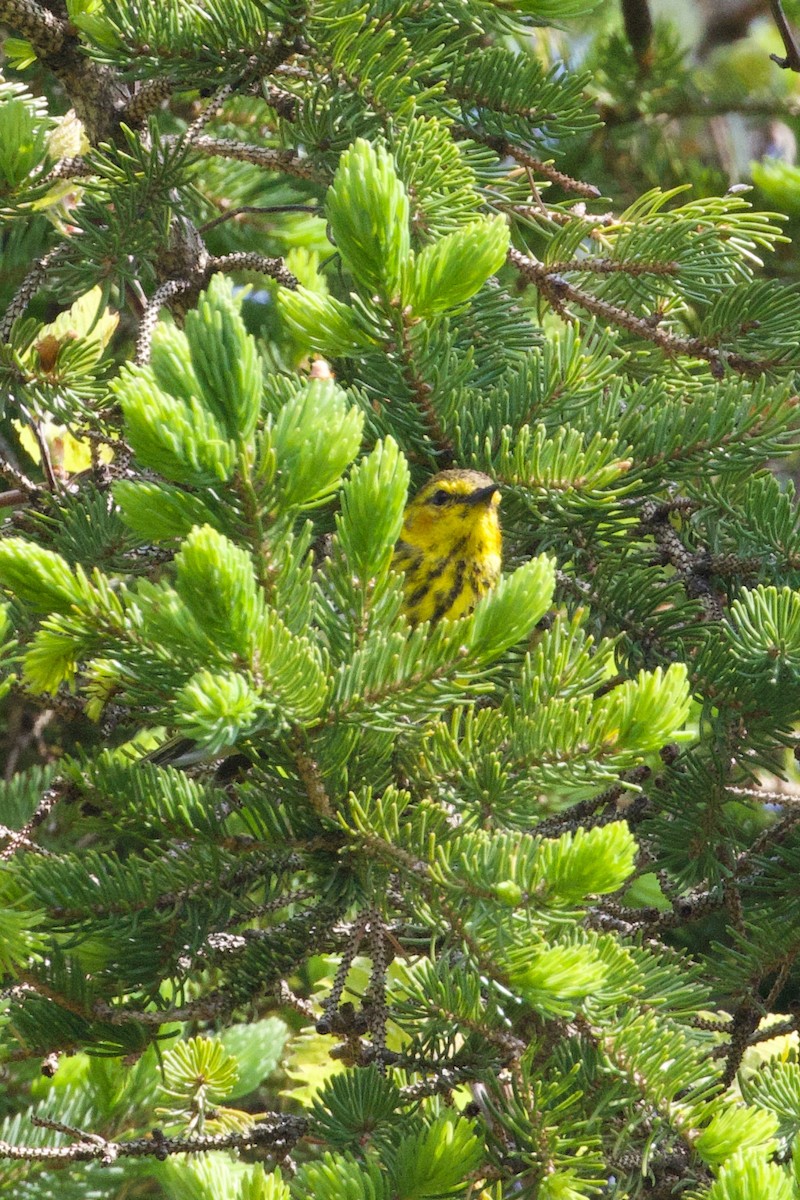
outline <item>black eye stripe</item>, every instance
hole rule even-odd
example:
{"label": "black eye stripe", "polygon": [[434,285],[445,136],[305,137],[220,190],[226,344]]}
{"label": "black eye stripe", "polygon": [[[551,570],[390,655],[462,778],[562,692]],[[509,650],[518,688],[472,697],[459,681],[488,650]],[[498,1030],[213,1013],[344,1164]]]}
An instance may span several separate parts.
{"label": "black eye stripe", "polygon": [[448,504],[453,505],[471,506],[489,500],[493,494],[499,490],[495,485],[489,485],[485,488],[480,488],[465,492],[451,492],[443,488],[439,488],[426,498],[423,503],[436,507],[443,507]]}

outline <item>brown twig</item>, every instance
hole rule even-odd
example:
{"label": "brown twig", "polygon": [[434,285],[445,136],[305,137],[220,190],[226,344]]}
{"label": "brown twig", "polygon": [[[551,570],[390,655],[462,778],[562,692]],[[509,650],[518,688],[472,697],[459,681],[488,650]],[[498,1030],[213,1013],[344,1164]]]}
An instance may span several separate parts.
{"label": "brown twig", "polygon": [[221,257],[213,257],[209,259],[207,274],[217,271],[226,272],[241,270],[255,271],[269,276],[288,289],[295,290],[298,286],[298,280],[286,267],[283,259],[263,256],[253,252],[237,252]]}
{"label": "brown twig", "polygon": [[290,121],[294,120],[297,114],[298,102],[297,98],[290,93],[272,84],[265,84],[263,91],[263,97],[268,105],[274,109],[279,116]]}
{"label": "brown twig", "polygon": [[166,1137],[160,1130],[154,1129],[149,1136],[125,1141],[113,1141],[54,1121],[36,1117],[31,1118],[33,1124],[78,1139],[73,1145],[60,1147],[15,1145],[5,1141],[0,1141],[0,1157],[18,1161],[52,1163],[99,1161],[107,1165],[121,1158],[137,1158],[154,1157],[162,1161],[172,1155],[233,1149],[244,1150],[259,1148],[279,1151],[282,1155],[307,1133],[307,1120],[303,1117],[276,1115],[254,1123],[247,1131],[199,1137]]}
{"label": "brown twig", "polygon": [[[30,502],[30,493],[21,489],[14,489],[0,493],[0,508],[10,507],[15,508],[23,506]],[[0,467],[0,473],[4,473],[2,467]]]}
{"label": "brown twig", "polygon": [[218,1021],[230,1013],[236,1002],[236,998],[229,990],[213,992],[183,1005],[162,1009],[146,1009],[131,1007],[115,1007],[102,1000],[95,1001],[92,1011],[93,1016],[104,1023],[116,1026],[124,1025],[134,1022],[156,1028],[174,1022]]}
{"label": "brown twig", "polygon": [[143,125],[149,115],[171,96],[176,82],[167,76],[163,76],[150,79],[137,86],[133,96],[125,108],[125,122],[133,128]]}
{"label": "brown twig", "polygon": [[733,1014],[730,1030],[730,1041],[727,1047],[726,1063],[721,1082],[721,1087],[724,1091],[733,1083],[752,1036],[757,1029],[762,1015],[759,1007],[751,997],[746,996]]}
{"label": "brown twig", "polygon": [[527,151],[504,138],[468,126],[456,125],[451,129],[455,140],[471,140],[487,146],[501,157],[510,157],[520,165],[539,174],[565,190],[582,196],[588,199],[598,199],[602,194],[596,186],[581,180],[576,179],[560,171],[551,164],[538,159]]}
{"label": "brown twig", "polygon": [[158,288],[149,302],[140,323],[136,346],[135,362],[140,365],[149,363],[153,335],[158,321],[158,316],[161,308],[168,304],[170,300],[199,286],[195,281],[173,279],[167,281]]}
{"label": "brown twig", "polygon": [[508,251],[508,261],[530,280],[554,308],[568,320],[565,303],[573,303],[588,312],[635,335],[651,342],[670,355],[680,354],[707,361],[715,377],[721,377],[726,366],[745,376],[759,376],[772,364],[759,362],[735,353],[726,353],[693,337],[684,337],[660,328],[647,319],[637,316],[618,306],[601,299],[575,286],[538,261],[513,248]]}
{"label": "brown twig", "polygon": [[724,615],[721,600],[709,583],[710,570],[708,553],[704,549],[694,552],[687,550],[669,519],[676,508],[684,510],[691,504],[675,503],[660,504],[648,500],[642,507],[642,526],[651,532],[665,562],[669,564],[683,583],[688,597],[692,599],[699,599],[703,606],[708,621],[721,621]]}
{"label": "brown twig", "polygon": [[0,861],[9,859],[21,848],[32,849],[31,836],[40,825],[44,823],[66,791],[66,786],[62,784],[52,786],[45,791],[35,811],[22,828],[17,831],[3,831],[8,838],[8,844],[0,853]]}
{"label": "brown twig", "polygon": [[8,342],[15,319],[23,314],[29,302],[38,291],[51,269],[55,265],[66,255],[70,248],[70,243],[65,241],[42,256],[30,270],[10,302],[0,323],[0,342]]}
{"label": "brown twig", "polygon": [[20,833],[4,825],[0,825],[0,839],[8,839],[14,843],[15,847],[25,849],[42,856],[48,856],[52,853]]}
{"label": "brown twig", "polygon": [[24,418],[34,435],[39,449],[42,469],[49,491],[54,493],[59,491],[59,483],[56,477],[50,453],[50,448],[44,435],[41,424],[24,404],[19,404],[20,415]]}
{"label": "brown twig", "polygon": [[243,205],[227,211],[203,224],[199,228],[199,233],[204,234],[222,223],[246,214],[303,213],[323,217],[324,213],[318,206],[299,204],[261,205]]}
{"label": "brown twig", "polygon": [[573,272],[583,272],[595,274],[612,274],[621,273],[636,276],[649,274],[665,276],[673,276],[678,274],[679,266],[676,262],[644,261],[628,261],[586,256],[588,257],[566,260],[547,264],[547,270],[555,275]]}
{"label": "brown twig", "polygon": [[652,58],[653,21],[647,0],[622,0],[622,11],[626,36],[634,52],[635,57],[639,66],[645,69],[651,65]]}
{"label": "brown twig", "polygon": [[449,466],[454,459],[455,452],[453,443],[443,428],[433,403],[433,387],[418,373],[415,363],[409,323],[403,316],[400,340],[402,352],[402,375],[412,399],[419,409],[424,422],[426,432],[436,452],[442,468]]}
{"label": "brown twig", "polygon": [[252,163],[265,169],[284,173],[318,183],[329,183],[328,177],[309,161],[290,149],[279,149],[254,145],[233,139],[225,139],[202,136],[196,138],[192,144],[193,149],[208,155],[229,158]]}
{"label": "brown twig", "polygon": [[783,10],[781,0],[770,0],[770,10],[783,42],[786,53],[785,57],[772,53],[769,58],[783,69],[790,69],[795,72],[800,72],[800,51],[792,28]]}
{"label": "brown twig", "polygon": [[49,172],[36,181],[38,186],[48,186],[62,179],[85,178],[93,175],[94,171],[90,164],[81,156],[60,159]]}
{"label": "brown twig", "polygon": [[83,123],[90,141],[113,140],[119,133],[119,116],[129,93],[129,87],[114,70],[95,62],[86,55],[74,26],[57,16],[37,0],[0,0],[0,24],[7,25],[31,42],[39,57],[63,85],[79,118]]}
{"label": "brown twig", "polygon": [[558,837],[568,831],[574,831],[581,826],[600,809],[608,809],[613,806],[629,791],[638,791],[639,785],[647,781],[652,773],[650,766],[642,765],[630,769],[622,773],[619,781],[598,794],[577,803],[565,810],[544,819],[530,830],[534,836],[547,838]]}
{"label": "brown twig", "polygon": [[0,476],[6,479],[14,485],[14,491],[3,493],[6,499],[1,506],[8,507],[13,506],[18,493],[22,493],[24,501],[29,501],[40,495],[43,489],[24,474],[16,463],[9,461],[8,454],[11,453],[10,447],[0,445],[0,452],[4,453],[7,457],[0,457]]}
{"label": "brown twig", "polygon": [[294,732],[291,745],[292,752],[299,775],[305,789],[307,798],[311,807],[320,817],[335,821],[335,815],[318,764],[309,752],[306,736],[301,728],[297,727]]}

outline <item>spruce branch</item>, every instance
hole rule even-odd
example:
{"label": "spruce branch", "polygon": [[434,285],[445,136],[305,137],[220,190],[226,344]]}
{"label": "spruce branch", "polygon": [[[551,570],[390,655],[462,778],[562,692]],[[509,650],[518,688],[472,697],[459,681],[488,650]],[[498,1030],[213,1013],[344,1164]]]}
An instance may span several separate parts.
{"label": "spruce branch", "polygon": [[537,823],[532,832],[541,837],[557,837],[565,832],[574,831],[581,827],[587,819],[593,818],[599,809],[617,814],[617,802],[631,790],[638,791],[639,786],[651,776],[653,770],[644,764],[621,773],[620,782],[611,786],[597,795],[575,804],[569,808]]}
{"label": "spruce branch", "polygon": [[601,106],[601,113],[604,123],[612,127],[622,127],[647,121],[654,122],[664,119],[704,119],[736,113],[751,117],[796,118],[800,113],[800,105],[790,97],[778,96],[763,98],[735,95],[717,97],[691,93],[674,95],[657,95],[658,109],[638,107],[632,111],[629,107]]}
{"label": "spruce branch", "polygon": [[[199,114],[191,123],[183,136],[184,143],[191,144],[196,141],[208,123],[220,114],[226,101],[236,93],[240,80],[235,83],[226,83],[219,87],[202,108]],[[251,57],[245,69],[244,76],[245,83],[252,72],[255,64]]]}
{"label": "spruce branch", "polygon": [[326,75],[320,76],[310,69],[297,63],[289,63],[283,62],[276,69],[276,75],[306,82],[312,81],[323,82],[330,81]]}
{"label": "spruce branch", "polygon": [[[412,1071],[416,1074],[425,1072],[424,1077],[399,1089],[404,1102],[411,1103],[430,1096],[438,1095],[450,1097],[455,1088],[462,1084],[476,1082],[485,1068],[477,1065],[444,1065],[435,1062],[425,1063],[416,1058],[404,1059],[401,1056],[395,1065]],[[486,1174],[482,1172],[482,1178],[486,1179]]]}
{"label": "spruce branch", "polygon": [[800,822],[800,808],[790,804],[785,805],[788,810],[783,817],[762,831],[749,848],[738,855],[735,865],[736,877],[752,876],[760,859],[786,840]]}
{"label": "spruce branch", "polygon": [[280,117],[288,121],[292,121],[296,119],[299,107],[299,101],[295,96],[272,83],[268,83],[263,88],[263,96],[269,106],[273,108]]}
{"label": "spruce branch", "polygon": [[[740,887],[735,879],[726,874],[722,884],[722,892],[725,906],[729,915],[730,927],[741,937],[746,937],[746,928],[744,910]],[[730,870],[733,857],[727,853],[727,847],[721,851],[720,858]]]}
{"label": "spruce branch", "polygon": [[210,258],[205,274],[204,285],[212,272],[254,271],[269,276],[288,289],[295,290],[298,286],[298,280],[286,267],[283,258],[266,257],[253,252],[239,252],[223,256]]}
{"label": "spruce branch", "polygon": [[748,1040],[748,1047],[767,1042],[779,1037],[788,1036],[798,1032],[800,1028],[800,1015],[779,1022],[769,1023],[763,1028],[755,1031]]}
{"label": "spruce branch", "polygon": [[699,598],[703,605],[707,620],[718,621],[724,617],[721,601],[709,584],[710,564],[708,552],[701,550],[693,553],[687,550],[670,521],[670,513],[676,511],[674,502],[662,504],[647,500],[642,508],[642,523],[644,528],[651,531],[662,553],[664,563],[672,566],[685,585],[689,598]]}
{"label": "spruce branch", "polygon": [[223,223],[231,220],[235,220],[242,215],[276,213],[304,213],[310,215],[322,216],[322,210],[316,206],[301,204],[278,204],[276,205],[242,205],[225,212],[214,218],[202,224],[199,228],[199,232],[203,234]]}
{"label": "spruce branch", "polygon": [[83,178],[93,177],[94,172],[90,164],[83,157],[73,157],[59,160],[51,170],[40,179],[41,186],[48,186],[62,179]]}
{"label": "spruce branch", "polygon": [[[19,723],[19,728],[14,737],[13,744],[7,755],[2,777],[7,781],[12,780],[17,772],[20,759],[28,750],[33,749],[40,757],[45,758],[49,755],[43,736],[44,732],[55,716],[54,708],[48,707],[38,713],[32,720]],[[31,849],[37,848],[42,855],[48,853],[42,848],[36,847],[34,842],[24,848]],[[5,835],[0,834],[0,839]]]}
{"label": "spruce branch", "polygon": [[[184,908],[198,897],[202,896],[207,887],[207,881],[203,878],[184,882],[183,886],[162,892],[154,897],[129,899],[108,907],[98,905],[98,911],[109,915],[155,911],[161,913]],[[282,855],[273,851],[272,855],[250,853],[247,858],[232,864],[229,869],[219,872],[219,886],[235,894],[242,894],[269,870],[279,871],[287,869],[295,861],[294,856]],[[85,916],[85,909],[74,905],[51,905],[51,911],[60,920],[68,922],[78,921]],[[220,944],[224,950],[233,943],[225,943],[223,934]],[[269,937],[274,931],[274,926],[263,932]],[[304,912],[303,916],[311,916],[311,912]],[[249,931],[259,935],[263,931]]]}
{"label": "spruce branch", "polygon": [[725,789],[728,794],[753,799],[767,805],[779,805],[783,807],[792,809],[800,807],[800,794],[792,790],[777,790],[763,789],[759,787],[748,787],[727,785]]}
{"label": "spruce branch", "polygon": [[[508,102],[501,99],[491,98],[484,92],[476,91],[474,87],[469,88],[458,82],[448,81],[447,88],[447,94],[467,104],[471,109],[477,106],[489,108],[511,116],[524,117],[534,127],[541,125],[548,121],[553,119],[554,114],[538,105],[526,106]],[[453,136],[458,136],[465,127],[456,125]]]}
{"label": "spruce branch", "polygon": [[45,848],[40,846],[34,841],[20,832],[4,825],[0,825],[0,840],[8,840],[10,845],[17,849],[25,849],[42,856],[46,856],[52,853]]}
{"label": "spruce branch", "polygon": [[124,109],[124,121],[132,128],[138,128],[144,126],[147,118],[172,96],[176,86],[175,81],[167,75],[147,80],[135,87],[133,95]]}
{"label": "spruce branch", "polygon": [[119,118],[128,97],[129,89],[113,70],[95,62],[84,54],[79,39],[70,24],[56,16],[45,6],[33,0],[0,0],[0,20],[29,40],[44,63],[62,83],[79,118],[82,122],[91,143],[114,139],[119,133]]}
{"label": "spruce branch", "polygon": [[77,1139],[73,1145],[61,1147],[26,1146],[0,1141],[0,1157],[14,1161],[46,1163],[51,1165],[97,1161],[107,1165],[120,1159],[154,1157],[162,1162],[172,1155],[233,1149],[243,1151],[258,1149],[285,1154],[308,1132],[308,1121],[300,1116],[277,1116],[258,1121],[243,1132],[232,1132],[209,1136],[167,1137],[158,1129],[152,1130],[149,1136],[123,1141],[115,1141],[47,1119],[31,1116],[34,1125],[56,1131]]}
{"label": "spruce branch", "polygon": [[470,126],[455,125],[452,130],[455,140],[471,140],[482,144],[493,150],[501,158],[510,157],[522,167],[541,175],[564,190],[580,195],[588,199],[598,199],[602,193],[595,185],[574,178],[556,168],[552,164],[544,162],[509,140],[474,128]]}
{"label": "spruce branch", "polygon": [[12,27],[31,43],[36,51],[44,57],[55,55],[61,51],[68,36],[67,23],[51,12],[48,8],[34,0],[0,0],[0,21]]}
{"label": "spruce branch", "polygon": [[39,827],[46,821],[60,800],[67,796],[71,790],[70,785],[62,782],[52,786],[45,791],[32,815],[21,829],[17,831],[4,831],[3,836],[8,836],[8,844],[0,852],[0,861],[7,860],[13,857],[19,849],[33,849],[32,836]]}
{"label": "spruce branch", "polygon": [[569,316],[566,304],[573,303],[600,319],[653,343],[669,355],[679,354],[708,361],[715,377],[722,377],[726,366],[745,376],[759,376],[776,364],[768,362],[760,362],[735,353],[727,353],[705,343],[699,338],[683,337],[660,328],[650,320],[636,316],[626,310],[592,295],[573,285],[534,259],[512,248],[508,253],[508,261],[535,286],[558,313],[568,320]]}
{"label": "spruce branch", "polygon": [[405,313],[401,315],[400,344],[403,378],[413,400],[419,408],[428,437],[436,454],[440,469],[445,469],[453,463],[455,456],[455,448],[452,441],[444,431],[433,403],[433,389],[418,370],[414,348],[410,334],[411,325]]}
{"label": "spruce branch", "polygon": [[186,143],[194,143],[208,123],[221,113],[227,100],[239,91],[253,90],[266,77],[273,73],[297,49],[296,44],[288,42],[278,37],[269,36],[265,45],[258,54],[250,55],[243,67],[240,77],[234,82],[228,82],[219,87],[189,127],[184,136]]}
{"label": "spruce branch", "polygon": [[[0,493],[0,508],[17,508],[22,507],[30,503],[30,493],[21,489],[14,489]],[[5,470],[4,465],[0,462],[0,474],[4,474]]]}
{"label": "spruce branch", "polygon": [[[329,993],[323,1004],[323,1013],[316,1025],[318,1033],[340,1032],[342,1025],[339,1015],[342,1008],[342,997],[348,973],[357,954],[371,917],[371,910],[364,910],[358,917],[349,935]],[[348,1005],[351,1010],[354,1006]]]}
{"label": "spruce branch", "polygon": [[216,138],[204,135],[196,137],[192,142],[192,148],[203,154],[252,163],[265,169],[287,174],[316,183],[329,183],[329,177],[310,161],[294,150],[279,149],[253,145],[232,139]]}
{"label": "spruce branch", "polygon": [[14,489],[3,493],[5,500],[2,507],[16,507],[17,503],[26,504],[31,502],[42,496],[43,490],[38,484],[31,480],[21,471],[17,465],[9,461],[7,457],[0,457],[0,476],[14,484]]}
{"label": "spruce branch", "polygon": [[153,336],[161,308],[169,305],[169,301],[201,288],[198,281],[182,279],[171,279],[160,285],[149,301],[140,322],[136,345],[135,362],[142,365],[149,363]]}
{"label": "spruce branch", "polygon": [[286,980],[282,979],[277,982],[275,993],[277,1001],[284,1007],[291,1008],[309,1022],[314,1022],[316,1018],[316,1013],[312,1004],[307,1000],[297,995],[292,990]]}
{"label": "spruce branch", "polygon": [[69,242],[64,242],[49,251],[37,261],[28,273],[9,304],[0,323],[0,342],[7,342],[16,319],[24,313],[30,301],[44,283],[53,267],[58,265],[68,254],[70,247]]}
{"label": "spruce branch", "polygon": [[[792,1016],[783,1021],[767,1021],[763,1028],[760,1025],[765,1015],[770,1013],[770,998],[773,1005],[785,982],[799,952],[795,950],[778,968],[776,983],[780,982],[781,988],[774,986],[770,989],[770,995],[763,1003],[763,1012],[760,1016],[759,1026],[746,1040],[746,1049],[780,1038],[790,1036],[800,1030],[800,1015]],[[723,1058],[728,1055],[730,1049],[727,1042],[712,1049],[711,1056],[715,1058]],[[718,1032],[729,1033],[733,1021],[718,1022]],[[715,1027],[709,1021],[709,1028]],[[697,1024],[700,1028],[698,1019]]]}
{"label": "spruce branch", "polygon": [[734,1081],[752,1037],[760,1022],[763,1012],[761,1005],[755,1002],[752,996],[746,996],[734,1011],[729,1030],[729,1041],[724,1069],[720,1082],[721,1091],[727,1089]]}
{"label": "spruce branch", "polygon": [[653,34],[653,22],[648,0],[622,0],[622,6],[623,18],[626,36],[634,52],[637,61],[642,68],[651,65],[651,49]]}
{"label": "spruce branch", "polygon": [[692,1015],[688,1017],[687,1022],[691,1027],[708,1032],[725,1033],[729,1032],[731,1023],[729,1018],[720,1018],[716,1019]]}
{"label": "spruce branch", "polygon": [[585,257],[546,264],[549,273],[561,275],[573,272],[584,272],[594,274],[627,274],[632,276],[649,275],[675,276],[679,273],[679,265],[674,262],[644,261],[628,261],[594,257]]}
{"label": "spruce branch", "polygon": [[764,1006],[767,1012],[772,1011],[787,982],[791,969],[800,953],[800,945],[790,948],[780,964],[770,989],[764,1001]]}
{"label": "spruce branch", "polygon": [[608,900],[593,907],[592,914],[605,914],[624,924],[629,935],[644,931],[655,934],[684,926],[724,907],[725,902],[723,889],[719,887],[711,889],[701,887],[670,899],[671,909],[665,910],[651,906],[635,909]]}
{"label": "spruce branch", "polygon": [[534,193],[537,202],[533,204],[510,202],[501,197],[493,197],[492,206],[503,212],[522,218],[526,222],[539,226],[544,221],[550,224],[563,227],[568,226],[578,218],[586,224],[585,237],[597,240],[602,236],[597,232],[616,223],[616,215],[611,211],[601,214],[587,214],[582,200],[567,211],[547,206],[541,197]]}
{"label": "spruce branch", "polygon": [[[185,237],[178,236],[176,243],[183,248],[184,267],[188,277],[168,279],[162,283],[148,303],[141,318],[136,351],[136,361],[141,364],[149,362],[153,335],[161,308],[188,296],[196,296],[208,283],[214,272],[230,272],[244,270],[254,271],[268,275],[287,288],[295,290],[299,282],[286,267],[283,259],[266,257],[252,252],[241,252],[219,257],[209,256],[198,231],[191,228]],[[178,265],[173,261],[163,266]]]}
{"label": "spruce branch", "polygon": [[368,1026],[374,1051],[377,1056],[380,1070],[385,1071],[384,1054],[386,1050],[386,1031],[390,1014],[387,1006],[386,987],[386,973],[393,953],[382,918],[377,908],[372,907],[368,913],[369,922],[367,931],[371,965],[370,979],[364,1003],[368,1016]]}
{"label": "spruce branch", "polygon": [[784,45],[786,52],[784,58],[772,52],[769,58],[783,69],[790,69],[795,72],[800,72],[800,50],[793,30],[783,10],[781,0],[770,0],[770,9],[775,23]]}
{"label": "spruce branch", "polygon": [[95,1000],[92,1010],[93,1016],[104,1023],[117,1026],[125,1026],[133,1022],[157,1029],[165,1024],[172,1022],[182,1022],[217,1021],[229,1015],[235,1005],[235,998],[228,991],[208,993],[196,1000],[163,1009],[142,1008],[127,1004],[121,1005],[111,1005],[103,999]]}
{"label": "spruce branch", "polygon": [[55,493],[59,491],[59,482],[56,477],[51,458],[49,445],[42,431],[42,423],[28,409],[24,404],[19,404],[20,414],[24,419],[28,427],[33,433],[39,449],[41,464],[48,491]]}
{"label": "spruce branch", "polygon": [[308,801],[312,809],[318,816],[327,820],[335,820],[334,810],[318,765],[310,753],[306,736],[301,728],[297,727],[292,735],[291,748],[297,770],[304,787]]}

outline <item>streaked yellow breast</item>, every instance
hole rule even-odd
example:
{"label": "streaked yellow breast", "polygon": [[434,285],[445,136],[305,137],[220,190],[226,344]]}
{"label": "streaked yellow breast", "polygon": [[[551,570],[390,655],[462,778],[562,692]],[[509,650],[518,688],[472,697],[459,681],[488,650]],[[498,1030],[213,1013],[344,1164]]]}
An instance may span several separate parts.
{"label": "streaked yellow breast", "polygon": [[407,509],[401,536],[395,551],[394,567],[404,572],[404,612],[412,624],[462,617],[470,613],[479,599],[496,584],[500,576],[502,540],[498,514],[499,494],[491,502],[475,507],[458,504],[440,511],[412,502]]}

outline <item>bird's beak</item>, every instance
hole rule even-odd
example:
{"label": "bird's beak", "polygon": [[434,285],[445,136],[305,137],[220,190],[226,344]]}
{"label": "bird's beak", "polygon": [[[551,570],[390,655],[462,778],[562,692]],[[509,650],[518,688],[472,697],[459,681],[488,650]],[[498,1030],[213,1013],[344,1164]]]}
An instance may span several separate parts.
{"label": "bird's beak", "polygon": [[493,501],[494,497],[499,494],[499,489],[497,485],[493,483],[482,489],[479,489],[471,493],[467,498],[468,505],[490,505]]}

